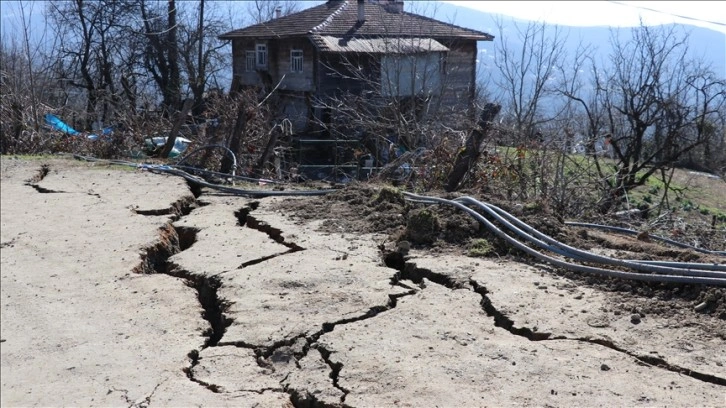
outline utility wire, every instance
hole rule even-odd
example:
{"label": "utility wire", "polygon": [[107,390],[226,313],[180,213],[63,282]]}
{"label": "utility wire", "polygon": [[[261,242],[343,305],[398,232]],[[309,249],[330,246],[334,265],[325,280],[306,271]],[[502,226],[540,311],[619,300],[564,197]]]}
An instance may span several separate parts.
{"label": "utility wire", "polygon": [[[614,4],[626,6],[657,13],[679,18],[694,21],[710,24],[726,27],[726,23],[701,19],[693,17],[686,16],[678,14],[674,14],[669,12],[631,4],[624,2],[610,0],[608,1]],[[718,10],[721,7],[715,6],[714,9]],[[715,5],[719,3],[714,3]]]}

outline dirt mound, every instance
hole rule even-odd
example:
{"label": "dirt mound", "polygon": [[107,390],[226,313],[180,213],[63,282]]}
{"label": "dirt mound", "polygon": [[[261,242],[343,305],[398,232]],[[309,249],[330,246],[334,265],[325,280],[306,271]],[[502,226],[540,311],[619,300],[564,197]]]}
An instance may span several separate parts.
{"label": "dirt mound", "polygon": [[289,200],[280,203],[280,208],[304,219],[324,219],[322,229],[327,232],[337,232],[341,231],[365,233],[379,233],[389,235],[389,240],[395,242],[408,241],[415,247],[424,247],[442,251],[462,251],[471,239],[489,235],[473,218],[452,207],[444,206],[431,206],[405,201],[401,191],[391,186],[362,183],[352,183],[345,188],[315,200]]}
{"label": "dirt mound", "polygon": [[[432,252],[469,256],[515,257],[519,262],[536,263],[493,234],[472,217],[453,207],[442,205],[427,205],[405,201],[401,191],[391,186],[366,183],[352,183],[343,189],[318,199],[281,201],[281,209],[303,219],[323,219],[322,229],[327,232],[340,232],[379,233],[388,235],[388,240],[396,243],[405,242],[413,248],[426,249]],[[537,230],[571,246],[618,258],[703,263],[724,263],[724,258],[675,247],[640,237],[564,225],[563,220],[537,205],[513,205],[507,202],[491,202],[514,215]],[[551,271],[587,285],[595,286],[605,291],[617,292],[626,298],[647,299],[647,311],[666,315],[672,310],[674,298],[682,301],[681,305],[701,306],[696,312],[712,314],[726,320],[726,289],[696,285],[648,283],[586,275],[556,268]],[[453,199],[458,195],[432,191],[429,195]]]}

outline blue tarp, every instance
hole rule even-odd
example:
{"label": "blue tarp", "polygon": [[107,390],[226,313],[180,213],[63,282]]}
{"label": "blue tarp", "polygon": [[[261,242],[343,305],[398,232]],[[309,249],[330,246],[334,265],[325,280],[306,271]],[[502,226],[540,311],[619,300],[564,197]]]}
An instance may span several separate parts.
{"label": "blue tarp", "polygon": [[79,132],[72,128],[70,126],[54,115],[50,114],[45,114],[45,120],[48,125],[55,130],[59,131],[72,136],[75,136],[79,134]]}
{"label": "blue tarp", "polygon": [[[81,133],[71,127],[56,116],[52,114],[46,114],[45,119],[46,123],[53,129],[61,132],[71,136],[76,136]],[[101,134],[105,136],[111,134],[113,130],[113,126],[102,129]],[[99,139],[99,136],[95,134],[90,134],[86,137],[91,140],[95,140]]]}

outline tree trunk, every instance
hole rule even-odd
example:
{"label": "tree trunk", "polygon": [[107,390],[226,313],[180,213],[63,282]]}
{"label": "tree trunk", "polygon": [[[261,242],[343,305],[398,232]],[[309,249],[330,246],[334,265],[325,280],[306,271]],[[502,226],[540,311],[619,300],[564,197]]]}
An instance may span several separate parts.
{"label": "tree trunk", "polygon": [[163,158],[167,158],[171,152],[174,146],[176,139],[178,133],[183,123],[184,123],[193,103],[192,99],[187,98],[184,102],[182,110],[179,113],[174,123],[173,127],[161,152],[160,155]]}
{"label": "tree trunk", "polygon": [[480,146],[488,132],[490,128],[491,122],[501,110],[501,106],[489,103],[484,108],[481,115],[478,128],[473,131],[467,140],[464,149],[460,151],[456,158],[454,166],[448,176],[445,188],[447,192],[455,191],[458,187],[464,177],[475,164],[480,154]]}
{"label": "tree trunk", "polygon": [[204,12],[205,0],[200,0],[198,25],[197,30],[198,43],[197,58],[197,73],[195,86],[191,87],[193,92],[195,101],[193,109],[193,115],[196,117],[201,115],[205,111],[204,100],[204,94],[206,86],[206,68],[204,62]]}
{"label": "tree trunk", "polygon": [[165,102],[166,108],[171,112],[178,108],[181,98],[181,77],[179,65],[179,59],[177,35],[177,10],[174,0],[168,0],[168,35],[167,39],[168,53],[168,61],[169,79],[168,88],[165,92],[166,99]]}
{"label": "tree trunk", "polygon": [[[217,126],[210,126],[208,120],[205,125],[205,130],[206,136],[205,140],[207,145],[214,145],[218,144],[218,137]],[[211,156],[211,149],[206,149],[203,154],[199,162],[199,167],[206,168],[209,160]],[[227,154],[223,153],[223,158]]]}

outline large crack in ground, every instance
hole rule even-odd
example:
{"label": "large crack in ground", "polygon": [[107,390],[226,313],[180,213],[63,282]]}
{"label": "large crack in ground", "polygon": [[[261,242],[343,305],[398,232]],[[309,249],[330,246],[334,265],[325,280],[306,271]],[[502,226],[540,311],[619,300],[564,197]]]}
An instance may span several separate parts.
{"label": "large crack in ground", "polygon": [[562,336],[555,336],[549,340],[565,340],[583,342],[603,346],[618,352],[626,354],[634,358],[644,364],[680,374],[708,383],[722,386],[726,386],[726,379],[709,374],[703,373],[669,363],[665,360],[661,358],[647,355],[643,355],[632,352],[620,347],[611,341],[602,339],[582,337],[584,338],[569,338]]}
{"label": "large crack in ground", "polygon": [[[340,391],[342,396],[338,405],[345,405],[346,397],[351,391],[340,384],[340,376],[344,366],[342,362],[334,360],[333,353],[318,342],[319,338],[339,326],[373,318],[396,307],[398,299],[419,292],[401,281],[408,280],[423,287],[424,279],[451,289],[467,289],[475,291],[482,297],[481,306],[488,316],[494,319],[495,326],[531,341],[560,340],[580,341],[603,346],[632,357],[644,364],[685,375],[704,382],[726,386],[725,379],[673,365],[660,358],[649,356],[642,356],[624,349],[607,340],[586,338],[569,338],[534,331],[526,327],[516,327],[513,321],[492,304],[485,286],[473,280],[465,281],[457,280],[445,274],[418,267],[415,263],[407,262],[404,253],[381,251],[383,263],[396,271],[391,278],[391,285],[407,288],[406,292],[398,294],[389,294],[389,301],[384,305],[373,306],[360,315],[326,323],[316,332],[283,339],[269,346],[223,341],[224,331],[233,321],[224,314],[229,304],[216,294],[222,283],[217,277],[209,277],[185,271],[169,261],[169,257],[191,247],[196,240],[197,228],[177,227],[170,222],[160,229],[160,240],[148,249],[142,262],[135,271],[141,273],[162,273],[182,279],[198,292],[198,299],[204,311],[203,318],[209,322],[210,327],[204,334],[208,339],[200,350],[193,350],[188,354],[191,364],[183,370],[189,379],[215,393],[221,392],[220,386],[194,378],[193,369],[199,363],[201,350],[210,347],[229,345],[253,350],[258,366],[266,368],[273,366],[276,359],[294,358],[296,369],[301,369],[299,361],[307,356],[311,349],[317,350],[330,370],[329,374],[333,387]],[[259,206],[259,202],[253,202],[235,212],[240,226],[247,227],[265,233],[274,241],[289,248],[285,252],[245,262],[239,268],[260,263],[278,256],[305,250],[297,244],[286,241],[282,231],[251,215]],[[287,393],[294,407],[321,407],[330,405],[318,400],[309,390],[295,388],[286,383],[289,373],[280,381],[281,387],[277,389],[243,390],[253,392],[277,391]],[[178,203],[170,207],[182,209],[174,214],[177,218],[188,214],[195,200]]]}
{"label": "large crack in ground", "polygon": [[[222,338],[226,328],[232,323],[232,319],[224,315],[230,304],[216,295],[222,283],[218,277],[199,275],[183,269],[169,260],[170,257],[187,249],[193,245],[199,230],[194,228],[176,226],[170,221],[160,228],[158,241],[146,249],[141,262],[133,271],[141,274],[159,273],[183,279],[187,285],[196,289],[199,301],[203,309],[203,318],[208,322],[210,327],[204,334],[207,340],[200,350],[193,349],[187,354],[191,364],[183,370],[190,380],[215,393],[221,392],[221,386],[203,381],[194,377],[193,370],[200,362],[200,351],[210,347],[230,345],[253,350],[256,356],[257,365],[269,368],[271,359],[283,349],[292,347],[295,343],[302,340],[304,344],[299,351],[292,353],[296,363],[306,356],[311,348],[317,349],[330,369],[330,377],[334,387],[343,392],[342,405],[349,391],[338,383],[338,377],[343,365],[330,359],[331,352],[316,342],[323,334],[333,331],[336,326],[372,318],[395,307],[399,298],[417,292],[413,288],[404,293],[389,295],[389,300],[387,304],[372,307],[361,315],[323,324],[321,329],[310,335],[302,335],[280,341],[268,347],[238,342],[223,342]],[[240,225],[265,233],[274,241],[289,248],[286,252],[242,263],[242,267],[263,262],[274,257],[304,250],[301,246],[285,240],[282,231],[249,214],[260,206],[258,202],[253,202],[234,213]],[[262,393],[266,391],[288,392],[294,407],[321,407],[326,405],[316,399],[309,390],[299,390],[286,386],[283,378],[280,389],[236,390]],[[172,215],[172,220],[176,221],[200,204],[195,200],[183,199],[174,203],[167,209],[136,212],[145,215]],[[391,284],[398,284],[396,276]]]}
{"label": "large crack in ground", "polygon": [[149,210],[133,209],[133,212],[140,215],[149,216],[170,216],[173,222],[179,220],[182,216],[186,216],[194,209],[209,205],[209,203],[197,200],[195,197],[189,196],[185,196],[172,203],[171,203],[169,207],[161,209],[151,209]]}
{"label": "large crack in ground", "polygon": [[50,166],[47,164],[42,164],[40,168],[34,177],[29,180],[27,180],[27,183],[38,183],[41,181],[49,174],[50,170]]}
{"label": "large crack in ground", "polygon": [[200,359],[199,354],[199,350],[193,349],[186,355],[190,360],[190,365],[184,368],[183,370],[189,380],[198,384],[205,388],[214,393],[220,393],[220,388],[218,385],[206,382],[199,379],[195,378],[193,371],[194,367],[198,365]]}
{"label": "large crack in ground", "polygon": [[49,174],[50,170],[50,166],[47,164],[42,164],[40,168],[36,174],[30,179],[25,181],[25,185],[34,188],[38,192],[43,194],[60,193],[67,193],[64,191],[60,191],[49,189],[42,187],[38,184]]}
{"label": "large crack in ground", "polygon": [[472,288],[482,296],[482,306],[486,313],[495,318],[495,325],[504,329],[515,335],[523,337],[531,341],[560,340],[565,340],[583,342],[606,347],[610,349],[627,355],[647,365],[678,373],[705,382],[723,386],[726,386],[726,379],[708,374],[695,371],[687,368],[672,364],[661,358],[636,353],[619,346],[610,340],[586,337],[575,338],[571,338],[564,336],[555,336],[551,333],[547,333],[537,332],[525,327],[514,327],[514,322],[500,311],[494,307],[488,295],[488,289],[472,279],[470,282]]}
{"label": "large crack in ground", "polygon": [[495,307],[489,297],[487,288],[478,282],[470,279],[467,285],[445,274],[435,272],[425,268],[421,268],[410,262],[406,262],[405,257],[401,252],[387,252],[383,251],[383,260],[386,265],[399,271],[398,280],[407,279],[422,286],[424,278],[434,283],[453,289],[469,288],[477,293],[482,297],[481,306],[488,316],[494,319],[495,326],[503,329],[514,335],[520,336],[532,341],[559,340],[568,340],[584,342],[603,346],[632,357],[645,364],[688,376],[701,381],[718,385],[726,386],[726,379],[699,372],[668,363],[664,359],[646,355],[641,355],[627,350],[608,340],[589,338],[568,338],[564,336],[555,336],[551,333],[538,332],[526,327],[516,327],[511,319]]}
{"label": "large crack in ground", "polygon": [[[184,280],[185,284],[197,290],[197,298],[203,310],[202,317],[209,323],[209,327],[202,335],[207,338],[201,349],[216,346],[222,338],[225,330],[232,322],[224,313],[229,306],[228,302],[218,297],[217,292],[221,284],[219,278],[201,275],[182,269],[177,265],[169,261],[170,257],[191,247],[196,240],[198,229],[186,227],[178,227],[169,222],[160,228],[159,239],[155,244],[147,248],[140,264],[135,268],[133,272],[144,274],[151,274],[155,273],[167,275]],[[183,369],[188,378],[214,392],[220,392],[215,384],[208,384],[193,377],[192,370],[199,362],[199,350],[194,349],[187,354],[190,360],[190,366]]]}
{"label": "large crack in ground", "polygon": [[244,207],[239,209],[234,214],[238,221],[238,225],[242,227],[247,227],[266,234],[271,239],[277,243],[289,248],[286,251],[246,261],[236,268],[241,269],[267,261],[278,257],[305,250],[306,249],[294,243],[286,241],[281,230],[270,225],[250,215],[251,212],[259,208],[259,202],[251,202]]}
{"label": "large crack in ground", "polygon": [[[78,193],[82,192],[72,192],[60,190],[56,190],[50,189],[43,187],[38,184],[50,173],[50,166],[47,164],[42,164],[35,176],[30,179],[25,181],[25,185],[34,188],[38,193],[45,194],[59,194]],[[89,191],[84,193],[98,198],[102,198],[99,194]]]}
{"label": "large crack in ground", "polygon": [[563,336],[555,336],[551,333],[538,332],[526,327],[516,327],[511,319],[495,307],[489,297],[487,288],[479,282],[471,280],[465,285],[445,274],[435,272],[405,261],[405,257],[399,252],[384,253],[384,262],[390,267],[398,269],[400,279],[407,279],[421,285],[424,278],[434,283],[453,289],[469,288],[477,293],[482,297],[481,306],[488,316],[494,319],[495,326],[503,329],[514,335],[526,338],[531,341],[564,340],[579,341],[606,347],[634,358],[644,364],[688,376],[701,381],[718,385],[726,386],[726,379],[672,364],[661,358],[638,354],[625,349],[608,340],[592,338],[570,338]]}
{"label": "large crack in ground", "polygon": [[[171,216],[171,220],[163,225],[159,230],[159,238],[157,242],[145,249],[141,262],[134,268],[133,272],[143,274],[163,274],[182,279],[186,285],[195,289],[197,293],[197,298],[203,310],[202,317],[208,322],[209,328],[202,333],[206,340],[201,349],[216,346],[224,335],[225,329],[233,322],[224,313],[230,304],[226,301],[219,298],[217,292],[222,284],[218,277],[201,275],[190,272],[169,261],[170,257],[190,248],[196,241],[199,230],[195,228],[175,226],[172,222],[178,220],[183,216],[188,215],[193,209],[209,204],[195,200],[201,193],[193,190],[194,198],[187,196],[176,201],[165,209],[140,211],[136,210],[137,214],[150,216],[167,215]],[[183,369],[188,378],[214,392],[219,392],[218,387],[213,384],[209,384],[194,378],[192,370],[199,362],[199,350],[193,349],[187,354],[190,361],[190,366]]]}
{"label": "large crack in ground", "polygon": [[164,274],[181,279],[189,286],[196,290],[198,299],[203,309],[202,317],[209,323],[210,328],[202,334],[207,338],[204,348],[216,346],[222,337],[226,328],[233,322],[223,314],[230,304],[217,296],[217,291],[221,285],[219,278],[196,274],[182,269],[177,265],[169,261],[170,257],[191,247],[196,240],[196,236],[198,232],[197,228],[181,227],[175,226],[171,223],[166,223],[160,230],[160,238],[158,242],[147,249],[142,261],[133,271],[141,274],[157,273]]}
{"label": "large crack in ground", "polygon": [[280,229],[274,227],[263,221],[259,220],[251,215],[251,212],[259,208],[259,202],[252,202],[234,213],[240,226],[246,226],[250,228],[267,234],[271,239],[280,244],[287,247],[291,250],[296,251],[304,250],[304,248],[294,243],[286,241]]}
{"label": "large crack in ground", "polygon": [[159,240],[153,245],[147,248],[141,263],[135,268],[133,272],[145,274],[158,273],[175,277],[183,280],[187,286],[194,288],[197,292],[197,298],[203,310],[201,317],[209,323],[209,327],[202,335],[207,338],[200,350],[191,350],[187,355],[191,364],[183,369],[188,379],[214,392],[219,392],[219,387],[194,378],[193,369],[199,362],[199,351],[209,347],[215,347],[221,340],[225,330],[233,321],[224,314],[229,306],[228,301],[219,298],[217,292],[221,285],[221,281],[217,277],[200,275],[188,271],[169,261],[170,257],[188,249],[195,243],[199,229],[186,227],[178,227],[169,222],[159,229]]}
{"label": "large crack in ground", "polygon": [[[400,283],[400,278],[397,274],[392,277],[391,284],[408,288],[407,292],[389,295],[388,304],[373,306],[361,315],[324,323],[321,329],[309,335],[302,335],[282,340],[268,347],[260,346],[237,341],[225,343],[222,339],[225,330],[233,321],[224,314],[229,305],[227,301],[219,298],[217,292],[221,285],[219,278],[215,276],[210,277],[192,273],[183,269],[169,261],[170,257],[187,249],[195,243],[198,230],[194,228],[174,226],[171,221],[160,228],[159,241],[146,249],[142,262],[135,268],[134,273],[160,273],[182,279],[190,286],[197,290],[199,301],[204,311],[203,318],[208,321],[210,327],[204,334],[208,339],[200,350],[192,350],[187,354],[191,364],[183,370],[190,380],[215,393],[220,393],[220,386],[194,378],[193,369],[199,363],[201,350],[210,347],[230,345],[254,350],[258,366],[267,367],[271,365],[270,360],[291,347],[298,342],[303,341],[304,345],[290,355],[295,358],[297,368],[300,368],[298,363],[313,348],[319,351],[324,361],[330,368],[330,377],[334,387],[342,392],[340,404],[344,404],[345,398],[350,391],[339,385],[339,374],[343,367],[343,363],[332,361],[330,357],[332,352],[316,342],[321,336],[334,330],[336,326],[373,318],[386,311],[395,308],[399,298],[414,294],[416,290]],[[251,215],[259,206],[259,202],[252,202],[235,212],[239,225],[265,233],[274,241],[288,248],[285,252],[248,261],[242,264],[240,268],[260,263],[276,257],[305,250],[295,243],[286,241],[282,231]],[[288,393],[295,407],[321,407],[327,405],[320,401],[308,390],[293,389],[285,384],[286,377],[280,381],[281,389],[246,390],[255,392],[280,391]],[[176,221],[198,206],[197,198],[201,195],[201,191],[196,191],[194,200],[182,199],[172,204],[168,209],[135,211],[139,214],[153,216],[160,215],[172,215],[172,220]]]}
{"label": "large crack in ground", "polygon": [[[170,257],[191,247],[195,242],[199,230],[195,228],[174,226],[173,222],[190,213],[193,209],[207,204],[197,200],[203,193],[197,184],[188,183],[195,198],[185,197],[171,204],[169,208],[156,210],[136,210],[136,214],[152,216],[170,215],[171,220],[159,229],[159,240],[145,249],[141,263],[134,268],[134,272],[144,274],[160,273],[181,279],[189,286],[196,290],[198,300],[203,309],[202,316],[210,325],[203,335],[207,338],[201,348],[192,350],[187,354],[191,365],[182,369],[190,380],[215,393],[222,392],[219,385],[205,382],[194,377],[193,368],[200,362],[200,351],[210,347],[229,345],[253,350],[258,365],[269,368],[272,360],[289,355],[295,359],[297,369],[301,369],[298,362],[307,356],[311,349],[317,350],[330,369],[329,376],[334,387],[343,393],[339,405],[345,405],[345,399],[351,391],[340,384],[340,375],[344,367],[343,363],[333,359],[334,350],[329,350],[317,342],[321,336],[334,330],[339,326],[374,318],[396,307],[399,299],[419,292],[401,281],[408,280],[423,287],[424,279],[451,289],[466,289],[475,291],[482,297],[481,306],[488,316],[494,319],[495,326],[531,341],[564,340],[596,344],[630,356],[644,364],[685,375],[704,382],[726,386],[726,379],[670,364],[662,358],[638,355],[619,346],[608,340],[588,338],[572,338],[534,331],[526,327],[516,327],[514,322],[492,304],[485,286],[474,280],[464,281],[456,280],[445,274],[418,267],[415,263],[407,262],[405,253],[381,251],[383,263],[396,271],[391,278],[391,284],[408,289],[404,293],[390,294],[387,304],[373,306],[360,315],[326,323],[316,332],[282,340],[268,347],[238,342],[223,342],[224,331],[233,322],[225,313],[230,303],[218,297],[218,291],[222,284],[218,277],[201,275],[190,272],[169,261]],[[250,228],[265,233],[274,241],[288,248],[285,252],[244,262],[239,268],[261,263],[276,257],[306,249],[294,243],[286,241],[282,231],[251,215],[259,206],[259,202],[252,202],[234,213],[240,226]],[[281,388],[268,388],[244,391],[263,393],[267,391],[286,392],[294,407],[314,407],[327,406],[306,389],[295,389],[285,383],[289,373],[280,382]],[[42,193],[59,193],[36,185],[50,172],[49,166],[43,165],[36,176],[25,183]]]}

